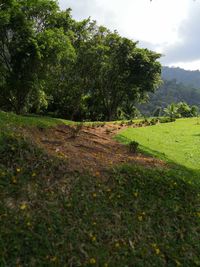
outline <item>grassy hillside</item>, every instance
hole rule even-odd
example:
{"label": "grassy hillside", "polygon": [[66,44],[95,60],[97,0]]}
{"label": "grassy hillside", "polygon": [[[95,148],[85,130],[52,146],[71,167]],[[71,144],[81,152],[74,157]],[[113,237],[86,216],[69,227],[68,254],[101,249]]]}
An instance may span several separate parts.
{"label": "grassy hillside", "polygon": [[168,161],[184,166],[184,167],[196,170],[200,170],[200,164],[199,160],[200,154],[200,120],[197,118],[192,118],[188,119],[180,119],[173,123],[164,124],[160,124],[155,126],[139,128],[130,128],[122,132],[117,138],[125,142],[130,142],[130,140],[135,140],[139,142],[141,150],[150,154],[154,156],[160,157]]}
{"label": "grassy hillside", "polygon": [[23,126],[44,127],[48,127],[55,126],[59,124],[72,124],[72,122],[61,119],[53,118],[49,117],[31,116],[22,116],[16,115],[13,113],[8,113],[0,111],[0,129],[5,129],[5,127],[14,126],[19,126],[17,127]]}
{"label": "grassy hillside", "polygon": [[[130,165],[116,166],[102,174],[85,172],[81,173],[71,171],[68,160],[51,155],[39,147],[35,141],[23,135],[19,125],[25,127],[30,124],[34,125],[33,128],[41,125],[41,120],[47,131],[49,127],[61,122],[53,119],[31,118],[24,118],[11,115],[1,114],[1,120],[10,125],[8,131],[1,127],[0,150],[0,266],[114,266],[122,267],[127,266],[200,266],[200,246],[199,242],[200,218],[200,207],[199,187],[187,180],[187,173],[179,175],[176,169],[163,167],[151,168],[134,164]],[[177,124],[166,124],[168,131]],[[147,128],[127,130],[131,137],[130,130],[143,130]],[[6,121],[5,116],[10,119]]]}

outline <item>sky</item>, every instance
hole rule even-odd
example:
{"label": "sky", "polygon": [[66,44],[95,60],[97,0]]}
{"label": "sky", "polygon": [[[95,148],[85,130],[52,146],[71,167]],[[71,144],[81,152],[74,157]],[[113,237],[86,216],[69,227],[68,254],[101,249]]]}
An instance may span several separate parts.
{"label": "sky", "polygon": [[59,2],[61,9],[72,8],[72,14],[75,19],[80,20],[90,17],[92,20],[96,20],[99,25],[103,25],[112,30],[116,30],[123,36],[139,42],[139,47],[147,48],[162,53],[161,64],[169,66],[181,67],[185,69],[194,70],[200,69],[200,0],[114,0],[59,0]]}

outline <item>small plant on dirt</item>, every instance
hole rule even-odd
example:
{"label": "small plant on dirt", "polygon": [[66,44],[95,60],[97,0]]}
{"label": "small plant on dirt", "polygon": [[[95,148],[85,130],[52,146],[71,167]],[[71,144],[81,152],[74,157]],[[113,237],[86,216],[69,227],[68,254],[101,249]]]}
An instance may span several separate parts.
{"label": "small plant on dirt", "polygon": [[131,141],[129,144],[129,152],[132,153],[136,153],[139,145],[139,143],[135,141]]}
{"label": "small plant on dirt", "polygon": [[131,120],[127,122],[127,126],[133,125],[135,123]]}
{"label": "small plant on dirt", "polygon": [[103,127],[105,124],[105,122],[99,122],[98,124],[97,122],[97,127]]}
{"label": "small plant on dirt", "polygon": [[150,123],[147,118],[143,118],[145,119],[141,122],[144,126],[148,126]]}
{"label": "small plant on dirt", "polygon": [[74,128],[73,126],[71,129],[71,138],[74,138],[75,139],[79,134],[83,127],[83,123],[81,122],[82,123],[77,123]]}
{"label": "small plant on dirt", "polygon": [[93,128],[94,128],[98,127],[98,123],[97,122],[93,122],[91,126]]}
{"label": "small plant on dirt", "polygon": [[109,134],[113,131],[111,129],[106,129],[106,134]]}
{"label": "small plant on dirt", "polygon": [[103,122],[101,123],[101,127],[103,127],[107,124],[104,122]]}
{"label": "small plant on dirt", "polygon": [[126,121],[121,121],[120,126],[124,126],[125,122]]}

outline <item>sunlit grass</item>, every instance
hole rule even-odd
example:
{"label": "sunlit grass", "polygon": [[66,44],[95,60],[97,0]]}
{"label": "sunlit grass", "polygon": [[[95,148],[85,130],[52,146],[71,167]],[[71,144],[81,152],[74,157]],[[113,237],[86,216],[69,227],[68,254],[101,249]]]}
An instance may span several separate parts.
{"label": "sunlit grass", "polygon": [[156,156],[168,161],[176,163],[188,168],[196,170],[200,170],[200,160],[199,162],[200,154],[200,124],[198,118],[190,118],[188,119],[180,119],[175,122],[140,128],[130,128],[125,130],[118,135],[117,139],[125,143],[128,143],[133,140],[139,142],[141,150],[152,155]]}
{"label": "sunlit grass", "polygon": [[73,122],[71,121],[66,121],[68,120],[54,118],[42,116],[23,116],[17,115],[13,113],[8,113],[0,111],[0,129],[4,129],[4,127],[9,126],[31,126],[44,127],[48,127],[55,126],[61,124],[73,124]]}

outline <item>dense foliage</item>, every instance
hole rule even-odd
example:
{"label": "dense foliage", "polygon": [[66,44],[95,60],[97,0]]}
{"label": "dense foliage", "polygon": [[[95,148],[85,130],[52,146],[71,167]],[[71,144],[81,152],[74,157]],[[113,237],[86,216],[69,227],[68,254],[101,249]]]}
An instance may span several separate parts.
{"label": "dense foliage", "polygon": [[141,105],[138,105],[139,110],[144,114],[148,116],[159,116],[164,114],[163,110],[169,105],[173,103],[185,102],[189,104],[187,105],[200,107],[200,89],[197,89],[191,86],[180,83],[179,82],[178,84],[176,80],[165,80],[158,90],[153,94],[152,93],[149,95],[149,99],[148,103],[145,103]]}
{"label": "dense foliage", "polygon": [[88,19],[80,22],[75,21],[71,16],[70,10],[61,11],[54,0],[27,1],[23,0],[3,0],[0,5],[0,108],[7,111],[14,111],[19,114],[26,112],[50,112],[55,115],[73,119],[111,120],[116,118],[119,111],[130,115],[134,110],[134,104],[144,98],[148,92],[154,92],[160,82],[161,65],[158,61],[160,55],[146,49],[137,48],[137,43],[122,37],[116,31],[112,32]]}
{"label": "dense foliage", "polygon": [[168,67],[164,66],[163,68],[162,66],[162,78],[165,80],[175,80],[178,82],[176,83],[181,83],[185,85],[186,86],[190,86],[196,88],[200,88],[200,71],[198,70],[193,71],[189,70],[187,70],[177,67]]}
{"label": "dense foliage", "polygon": [[184,102],[180,102],[176,104],[172,103],[173,104],[166,106],[168,107],[164,109],[164,111],[169,117],[170,115],[171,121],[174,118],[179,118],[183,117],[185,118],[190,117],[194,117],[198,116],[198,107],[194,106],[190,107],[187,103]]}

